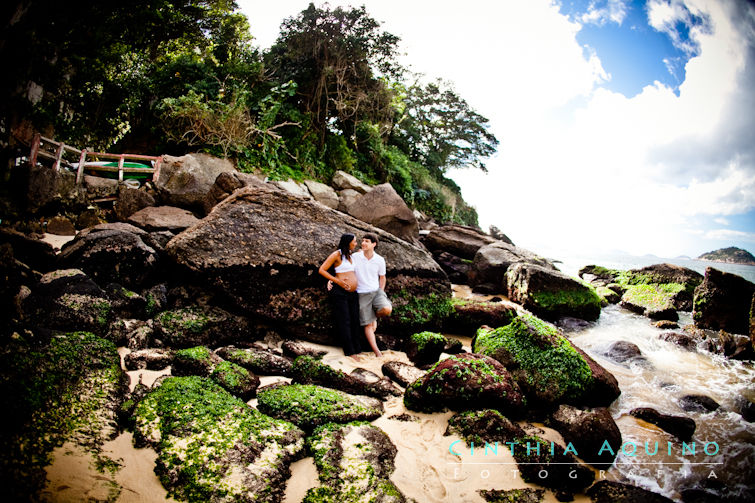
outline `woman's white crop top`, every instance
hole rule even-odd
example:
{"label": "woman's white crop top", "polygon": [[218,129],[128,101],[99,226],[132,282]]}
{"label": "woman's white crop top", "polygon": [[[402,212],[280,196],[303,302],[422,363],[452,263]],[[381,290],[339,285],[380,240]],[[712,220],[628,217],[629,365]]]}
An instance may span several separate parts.
{"label": "woman's white crop top", "polygon": [[355,269],[354,263],[350,261],[342,254],[341,257],[341,264],[335,268],[335,272],[338,273],[353,272]]}

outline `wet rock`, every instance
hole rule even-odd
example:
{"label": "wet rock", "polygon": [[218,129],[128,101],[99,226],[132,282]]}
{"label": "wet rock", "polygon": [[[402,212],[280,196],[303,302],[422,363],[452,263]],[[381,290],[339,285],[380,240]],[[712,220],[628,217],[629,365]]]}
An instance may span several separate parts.
{"label": "wet rock", "polygon": [[654,320],[662,320],[677,321],[679,318],[671,299],[668,295],[658,295],[656,286],[644,284],[642,285],[633,285],[629,287],[624,294],[620,303],[621,307]]}
{"label": "wet rock", "polygon": [[715,330],[724,330],[731,333],[740,334],[749,334],[750,322],[750,310],[755,289],[755,285],[739,276],[708,267],[705,272],[705,280],[695,289],[693,319],[697,327]]}
{"label": "wet rock", "polygon": [[238,348],[231,346],[216,349],[217,354],[224,359],[239,365],[249,370],[255,374],[262,375],[292,376],[292,370],[293,362],[290,358],[278,355],[270,351],[252,348]]}
{"label": "wet rock", "polygon": [[678,284],[684,287],[670,297],[674,309],[684,311],[692,311],[693,290],[703,281],[703,276],[694,270],[673,264],[664,263],[647,266],[639,269],[630,270],[629,273],[635,278],[634,282],[641,282],[659,285],[668,284]]}
{"label": "wet rock", "polygon": [[299,356],[310,356],[314,358],[320,358],[328,352],[309,347],[299,342],[287,340],[282,345],[282,349],[283,355],[293,359]]}
{"label": "wet rock", "polygon": [[85,174],[83,178],[83,186],[85,190],[86,196],[89,201],[96,199],[102,199],[116,197],[119,190],[119,180]]}
{"label": "wet rock", "polygon": [[415,365],[419,366],[431,364],[437,362],[446,345],[447,341],[446,337],[438,333],[426,331],[412,334],[406,342],[405,349],[407,356]]}
{"label": "wet rock", "polygon": [[[238,190],[220,204],[198,224],[180,234],[168,243],[166,251],[185,273],[188,282],[212,289],[234,304],[239,309],[286,330],[291,337],[326,338],[331,332],[332,318],[322,277],[317,274],[321,261],[331,253],[343,232],[351,232],[360,235],[373,230],[381,241],[376,251],[386,258],[387,266],[387,293],[395,306],[390,320],[381,325],[381,330],[397,332],[412,327],[420,314],[426,317],[421,324],[439,324],[437,306],[450,299],[450,285],[445,274],[427,252],[380,230],[324,206],[280,192],[251,187]],[[422,309],[423,303],[427,305],[427,315]]]}
{"label": "wet rock", "polygon": [[621,295],[616,292],[615,291],[603,286],[597,286],[596,289],[596,293],[603,299],[604,299],[607,304],[615,304],[619,303],[621,299]]}
{"label": "wet rock", "polygon": [[661,495],[639,487],[612,481],[604,480],[600,480],[588,489],[586,493],[594,503],[633,503],[637,502],[658,503],[672,503],[673,500]]}
{"label": "wet rock", "polygon": [[605,354],[606,357],[618,363],[627,364],[629,361],[640,362],[648,365],[647,359],[642,354],[640,349],[636,344],[625,341],[616,341],[610,346]]}
{"label": "wet rock", "polygon": [[75,225],[76,229],[83,229],[95,226],[104,223],[101,210],[98,208],[91,208],[81,212],[76,218]]}
{"label": "wet rock", "polygon": [[661,320],[654,323],[652,324],[656,327],[660,329],[675,329],[679,328],[679,326],[677,322],[668,320]]}
{"label": "wet rock", "polygon": [[652,408],[637,408],[630,411],[630,415],[656,425],[660,428],[673,435],[683,441],[689,441],[691,438],[696,428],[694,420],[686,417],[663,414]]}
{"label": "wet rock", "polygon": [[716,401],[709,397],[704,395],[686,395],[680,398],[679,404],[682,410],[689,412],[709,412],[717,409],[721,406]]}
{"label": "wet rock", "polygon": [[395,467],[396,448],[386,433],[376,426],[365,424],[349,424],[345,425],[328,425],[317,429],[306,443],[313,454],[322,485],[307,492],[304,501],[351,501],[357,494],[360,501],[378,501],[400,503],[407,501],[390,479]]}
{"label": "wet rock", "polygon": [[24,320],[31,326],[37,326],[51,329],[76,331],[81,330],[94,332],[99,335],[105,334],[112,317],[112,305],[105,292],[84,273],[76,268],[51,272],[44,275],[28,297],[23,300],[21,308]]}
{"label": "wet rock", "polygon": [[138,294],[116,283],[108,283],[104,289],[111,303],[113,316],[120,318],[136,318],[141,319],[145,318],[145,311],[147,302],[145,298]]}
{"label": "wet rock", "polygon": [[752,400],[742,397],[738,402],[738,411],[745,421],[750,422],[750,423],[755,422],[755,404]]}
{"label": "wet rock", "polygon": [[114,211],[117,218],[121,221],[125,221],[133,214],[145,208],[155,206],[156,202],[151,193],[143,189],[139,189],[129,188],[125,186],[121,186],[118,192],[118,198],[114,205]]}
{"label": "wet rock", "polygon": [[[548,424],[558,431],[562,436],[565,442],[570,443],[575,447],[579,457],[597,468],[606,468],[611,466],[622,445],[622,438],[619,429],[607,408],[600,408],[584,410],[568,405],[561,405],[551,416]],[[612,449],[603,449],[605,441],[609,444]]]}
{"label": "wet rock", "polygon": [[312,180],[305,180],[304,183],[312,197],[317,201],[332,209],[337,209],[339,205],[339,200],[338,195],[333,188],[325,184]]}
{"label": "wet rock", "polygon": [[678,346],[687,350],[695,350],[697,347],[697,342],[695,338],[689,335],[681,333],[675,332],[664,332],[658,336],[663,340],[668,341]]}
{"label": "wet rock", "polygon": [[315,385],[292,384],[258,390],[258,408],[262,413],[291,422],[308,431],[327,423],[348,423],[354,421],[371,421],[381,416],[384,410],[382,402],[375,398],[349,394],[342,391],[322,387]]}
{"label": "wet rock", "polygon": [[158,284],[144,291],[141,295],[146,299],[145,314],[149,317],[153,316],[157,313],[164,310],[168,306],[167,287],[165,284]]}
{"label": "wet rock", "polygon": [[471,262],[444,251],[439,252],[434,252],[433,256],[436,261],[446,273],[452,283],[459,284],[469,284],[468,275],[471,268]]}
{"label": "wet rock", "polygon": [[453,415],[448,421],[448,425],[445,435],[457,435],[479,446],[486,442],[490,444],[512,442],[519,438],[526,436],[526,432],[516,423],[512,421],[498,411],[491,409],[481,409],[483,410],[467,411]]}
{"label": "wet rock", "polygon": [[508,325],[517,315],[516,308],[509,304],[505,304],[498,302],[490,302],[471,300],[457,300],[453,301],[453,312],[446,320],[444,326],[444,331],[464,335],[474,335],[479,328],[484,325],[492,327],[498,327]]}
{"label": "wet rock", "polygon": [[388,396],[400,396],[401,392],[386,378],[371,382],[345,373],[309,356],[300,356],[295,359],[292,370],[293,382],[301,384],[314,384],[347,392],[352,394],[372,396],[379,398],[384,398]]}
{"label": "wet rock", "polygon": [[234,363],[225,361],[221,361],[214,366],[209,376],[211,380],[215,382],[231,394],[240,398],[245,401],[255,396],[257,390],[260,384],[259,378],[248,370]]}
{"label": "wet rock", "polygon": [[514,319],[509,325],[495,329],[479,329],[472,351],[490,356],[500,362],[515,378],[527,398],[528,405],[547,408],[554,408],[561,403],[579,404],[591,406],[608,406],[619,396],[620,392],[615,378],[583,352],[571,344],[556,327],[528,314],[523,314]]}
{"label": "wet rock", "polygon": [[453,224],[433,228],[422,240],[425,245],[433,254],[443,252],[461,259],[472,260],[479,249],[484,246],[496,242],[496,239],[472,227]]}
{"label": "wet rock", "polygon": [[365,194],[371,191],[373,189],[369,185],[365,184],[355,177],[343,171],[339,170],[333,175],[332,182],[333,186],[338,190],[346,190],[350,189],[356,191],[360,194]]}
{"label": "wet rock", "polygon": [[164,254],[164,250],[167,243],[176,235],[169,231],[154,231],[150,232],[144,239],[145,243],[154,249],[160,254]]}
{"label": "wet rock", "polygon": [[169,366],[173,363],[174,355],[172,350],[160,348],[150,348],[132,351],[124,356],[124,363],[127,370],[131,371],[144,369],[151,370],[162,370]]}
{"label": "wet rock", "polygon": [[446,408],[453,410],[491,408],[516,416],[523,412],[523,397],[517,384],[503,365],[489,357],[477,354],[454,355],[437,363],[423,376],[415,381],[407,387],[404,396],[404,403],[407,409],[419,411],[437,411]]}
{"label": "wet rock", "polygon": [[382,373],[400,385],[405,388],[410,384],[424,376],[426,372],[411,365],[396,360],[384,363],[381,368]]}
{"label": "wet rock", "polygon": [[196,224],[199,220],[190,211],[180,208],[169,206],[152,206],[141,209],[127,218],[128,222],[132,224],[148,231],[162,231],[166,230],[174,232],[180,232]]}
{"label": "wet rock", "polygon": [[595,320],[600,316],[601,308],[600,299],[593,289],[578,281],[562,273],[538,265],[517,263],[510,266],[506,273],[507,290],[509,299],[520,304],[526,309],[547,320],[554,320],[566,316],[579,318],[587,320]]}
{"label": "wet rock", "polygon": [[562,317],[555,322],[555,325],[562,330],[567,333],[582,331],[583,330],[594,325],[594,324],[586,320],[570,317]]}
{"label": "wet rock", "polygon": [[347,207],[347,212],[354,217],[386,231],[410,243],[419,243],[419,230],[418,223],[412,212],[389,182],[376,186],[369,192],[363,195]]}
{"label": "wet rock", "polygon": [[24,196],[27,210],[30,214],[55,212],[67,209],[74,209],[86,203],[86,190],[76,185],[76,174],[68,170],[63,169],[56,171],[44,166],[30,166],[28,173],[28,178]]}
{"label": "wet rock", "polygon": [[446,337],[446,343],[444,347],[442,352],[449,354],[457,354],[465,352],[463,345],[461,341],[453,337]]}
{"label": "wet rock", "polygon": [[208,348],[204,346],[196,346],[196,347],[181,349],[174,352],[172,375],[177,376],[194,376],[209,377],[215,367],[223,361],[222,359]]}
{"label": "wet rock", "polygon": [[148,282],[156,275],[159,262],[159,257],[156,251],[145,243],[143,239],[148,233],[131,225],[122,223],[104,224],[81,231],[74,239],[63,246],[59,258],[64,267],[82,269],[96,281],[103,283],[116,282],[130,288],[141,286]]}
{"label": "wet rock", "polygon": [[[116,319],[109,325],[106,339],[111,341],[118,346],[126,346],[133,333],[140,328],[147,326],[147,322],[143,320],[123,318]],[[132,349],[143,349],[141,348],[129,348]]]}
{"label": "wet rock", "polygon": [[76,235],[76,230],[72,222],[68,218],[61,216],[57,216],[52,218],[48,221],[46,229],[48,233],[56,235],[65,236],[72,236]]}
{"label": "wet rock", "polygon": [[290,423],[266,416],[230,394],[213,382],[197,377],[172,377],[164,380],[160,386],[140,401],[135,410],[135,445],[153,447],[158,453],[155,470],[165,486],[177,499],[190,500],[199,494],[208,501],[231,499],[241,501],[246,500],[250,495],[258,495],[266,501],[281,501],[290,471],[290,464],[304,454],[304,432]]}
{"label": "wet rock", "polygon": [[180,157],[164,156],[159,178],[155,185],[162,203],[168,205],[191,209],[202,210],[204,206],[204,201],[216,179],[221,173],[237,171],[230,161],[213,157],[207,154],[199,153],[195,154],[188,154]]}
{"label": "wet rock", "polygon": [[184,348],[200,345],[215,347],[224,344],[253,339],[248,322],[245,318],[235,315],[216,307],[204,307],[194,306],[161,312],[154,318],[155,336],[159,338],[169,347]]}
{"label": "wet rock", "polygon": [[11,247],[13,256],[36,271],[44,272],[48,272],[55,267],[56,256],[52,246],[48,243],[41,240],[26,235],[22,233],[6,227],[0,227],[0,243],[7,243]]}
{"label": "wet rock", "polygon": [[501,241],[497,241],[481,247],[474,255],[472,271],[470,271],[470,284],[477,286],[484,284],[491,284],[494,290],[490,293],[500,293],[500,289],[506,289],[506,274],[510,266],[517,263],[527,263],[541,266],[549,270],[556,270],[555,266],[549,261],[525,249]]}
{"label": "wet rock", "polygon": [[545,494],[545,490],[541,489],[533,489],[526,488],[522,489],[500,490],[478,490],[478,493],[489,503],[503,503],[507,502],[526,503],[539,503],[543,501]]}

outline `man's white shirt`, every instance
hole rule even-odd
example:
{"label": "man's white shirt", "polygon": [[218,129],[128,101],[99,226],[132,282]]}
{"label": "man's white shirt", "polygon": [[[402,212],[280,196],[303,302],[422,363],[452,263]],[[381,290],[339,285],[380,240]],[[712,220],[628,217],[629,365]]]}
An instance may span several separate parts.
{"label": "man's white shirt", "polygon": [[354,262],[357,279],[357,293],[364,293],[376,291],[380,288],[379,279],[380,276],[385,276],[386,272],[386,264],[384,258],[378,254],[373,252],[372,259],[367,259],[363,252],[359,251],[351,255]]}

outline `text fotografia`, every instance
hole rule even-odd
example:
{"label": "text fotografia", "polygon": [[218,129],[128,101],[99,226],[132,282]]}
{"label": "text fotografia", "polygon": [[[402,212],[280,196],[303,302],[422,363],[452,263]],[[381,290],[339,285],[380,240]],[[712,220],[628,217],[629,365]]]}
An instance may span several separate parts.
{"label": "text fotografia", "polygon": [[[700,454],[707,456],[714,456],[719,453],[719,446],[717,442],[690,443],[684,442],[679,445],[668,441],[664,450],[658,441],[641,444],[630,441],[621,444],[618,451],[630,457],[644,454],[650,456],[657,455],[665,450],[668,455],[677,454],[684,456],[694,456]],[[537,456],[544,454],[556,455],[556,442],[547,443],[541,442],[520,442],[512,441],[502,443],[505,445],[504,450],[508,448],[512,456],[524,454],[528,456]],[[464,443],[461,439],[449,444],[449,452],[456,456],[471,456],[480,455],[481,450],[483,456],[492,455],[498,455],[500,442],[489,443],[485,442],[483,446],[475,448],[475,443],[471,442],[469,448],[464,452]],[[609,455],[614,456],[618,454],[606,439],[596,455]],[[563,455],[572,454],[577,457],[581,457],[570,441],[564,448]]]}

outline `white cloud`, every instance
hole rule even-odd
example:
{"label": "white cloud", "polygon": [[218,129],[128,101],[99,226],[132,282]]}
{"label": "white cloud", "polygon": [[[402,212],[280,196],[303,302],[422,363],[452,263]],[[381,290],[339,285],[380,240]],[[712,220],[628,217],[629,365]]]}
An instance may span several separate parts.
{"label": "white cloud", "polygon": [[714,222],[720,225],[729,226],[730,224],[729,220],[725,218],[720,217],[714,219]]}
{"label": "white cloud", "polygon": [[579,18],[584,24],[595,24],[602,25],[611,22],[621,25],[627,14],[627,9],[626,2],[622,0],[607,0],[605,5],[598,7],[598,2],[594,1],[590,4],[586,13]]}
{"label": "white cloud", "polygon": [[705,233],[705,237],[712,240],[717,240],[728,241],[737,240],[755,243],[755,233],[749,232],[738,231],[727,229],[715,229],[717,230],[712,230]]}

